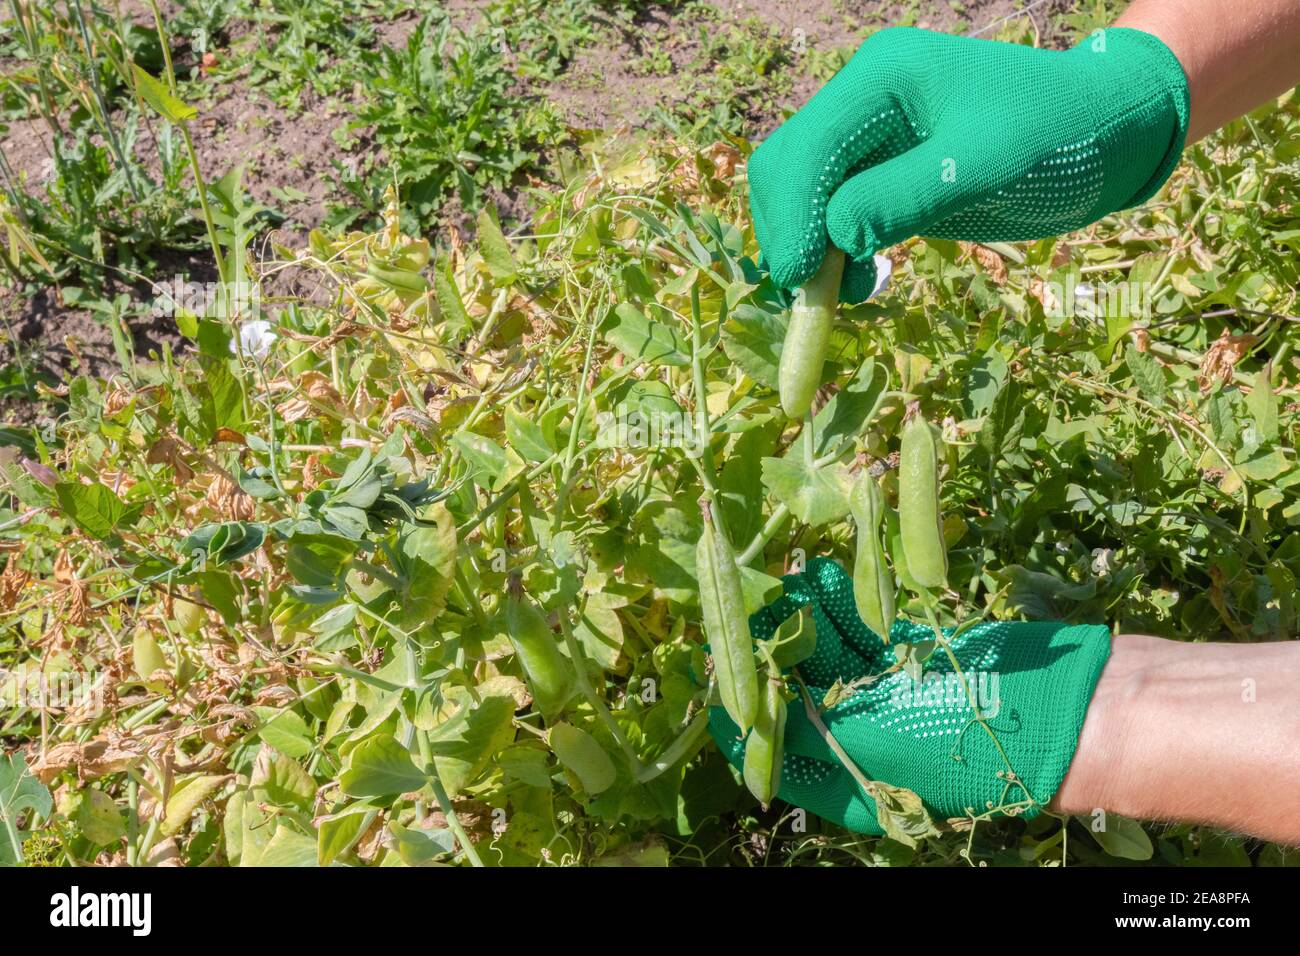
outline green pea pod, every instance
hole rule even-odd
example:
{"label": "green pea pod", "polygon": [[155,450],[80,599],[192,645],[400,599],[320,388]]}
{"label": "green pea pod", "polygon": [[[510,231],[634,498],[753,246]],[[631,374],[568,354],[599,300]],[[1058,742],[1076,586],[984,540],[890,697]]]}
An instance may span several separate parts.
{"label": "green pea pod", "polygon": [[778,391],[783,410],[791,419],[800,419],[808,412],[820,382],[838,299],[844,265],[844,252],[829,245],[819,270],[807,283],[796,291],[786,335],[783,343],[778,372]]}
{"label": "green pea pod", "polygon": [[617,779],[617,772],[612,760],[595,738],[585,731],[568,723],[560,722],[550,728],[547,737],[548,744],[562,765],[579,779],[583,790],[589,795],[594,796],[609,788]]}
{"label": "green pea pod", "polygon": [[400,292],[415,294],[422,294],[429,289],[428,281],[417,272],[399,269],[387,268],[371,262],[367,268],[367,274],[386,286]]}
{"label": "green pea pod", "polygon": [[888,549],[898,581],[905,590],[912,592],[917,592],[925,590],[911,575],[902,546],[901,529],[897,510],[887,507],[885,515]]}
{"label": "green pea pod", "polygon": [[943,588],[947,580],[947,552],[943,536],[940,509],[939,457],[935,433],[927,421],[913,410],[908,413],[902,430],[899,474],[899,517],[902,547],[911,576],[924,588]]}
{"label": "green pea pod", "polygon": [[784,747],[784,735],[787,707],[780,680],[769,678],[763,682],[763,693],[754,724],[745,743],[743,763],[743,777],[747,787],[765,810],[779,791]]}
{"label": "green pea pod", "polygon": [[198,633],[206,622],[206,613],[201,606],[181,598],[175,598],[173,602],[173,621],[185,635],[193,635]]}
{"label": "green pea pod", "polygon": [[850,504],[857,530],[857,544],[853,575],[854,596],[859,615],[866,624],[887,643],[895,615],[895,584],[893,574],[886,561],[881,535],[886,508],[882,493],[876,481],[864,470],[850,496]]}
{"label": "green pea pod", "polygon": [[508,637],[514,649],[534,700],[543,716],[549,721],[551,717],[560,712],[573,695],[576,685],[576,675],[571,662],[560,651],[554,633],[539,608],[520,590],[517,580],[512,580],[507,596],[505,610],[505,623]]}
{"label": "green pea pod", "polygon": [[147,681],[153,673],[159,670],[166,670],[167,666],[166,661],[160,646],[152,634],[144,628],[138,628],[133,637],[133,666],[137,676],[143,681]]}
{"label": "green pea pod", "polygon": [[758,706],[759,689],[752,639],[744,602],[740,574],[730,542],[714,521],[709,506],[703,505],[704,530],[697,546],[696,559],[705,636],[708,641],[715,666],[715,674],[724,708],[743,734],[752,726]]}

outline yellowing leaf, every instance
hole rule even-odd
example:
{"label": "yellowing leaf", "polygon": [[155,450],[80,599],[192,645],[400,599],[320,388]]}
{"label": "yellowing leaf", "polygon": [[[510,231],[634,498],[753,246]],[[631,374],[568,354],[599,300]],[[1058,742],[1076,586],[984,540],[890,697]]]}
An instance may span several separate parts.
{"label": "yellowing leaf", "polygon": [[198,110],[172,95],[165,85],[135,64],[132,64],[137,90],[142,98],[160,115],[172,123],[181,124],[198,116]]}

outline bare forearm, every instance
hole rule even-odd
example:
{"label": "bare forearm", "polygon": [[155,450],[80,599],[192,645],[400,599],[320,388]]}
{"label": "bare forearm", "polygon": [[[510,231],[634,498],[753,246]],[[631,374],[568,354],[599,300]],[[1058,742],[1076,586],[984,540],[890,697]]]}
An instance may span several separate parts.
{"label": "bare forearm", "polygon": [[1121,635],[1114,640],[1112,653],[1096,689],[1071,767],[1054,802],[1055,810],[1086,815],[1098,808],[1132,818],[1206,823],[1276,841],[1300,844],[1300,643],[1236,644],[1189,644],[1143,636]]}
{"label": "bare forearm", "polygon": [[1191,111],[1187,141],[1191,143],[1300,82],[1300,0],[1165,0],[1134,0],[1114,25],[1142,30],[1160,38],[1179,60],[1188,79]]}

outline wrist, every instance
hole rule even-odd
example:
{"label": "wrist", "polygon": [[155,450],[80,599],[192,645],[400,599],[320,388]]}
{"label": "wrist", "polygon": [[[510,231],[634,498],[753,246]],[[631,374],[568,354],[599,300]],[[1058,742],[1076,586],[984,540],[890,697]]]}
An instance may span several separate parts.
{"label": "wrist", "polygon": [[1192,644],[1136,635],[1115,637],[1111,656],[1095,691],[1071,766],[1050,808],[1060,813],[1087,815],[1099,810],[1128,817],[1201,823],[1285,842],[1300,842],[1300,812],[1293,797],[1300,787],[1300,646],[1292,642],[1257,644]]}

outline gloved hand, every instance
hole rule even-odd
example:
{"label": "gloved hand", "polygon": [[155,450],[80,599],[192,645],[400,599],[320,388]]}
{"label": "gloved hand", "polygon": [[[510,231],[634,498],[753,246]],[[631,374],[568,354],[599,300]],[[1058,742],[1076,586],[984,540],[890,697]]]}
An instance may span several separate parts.
{"label": "gloved hand", "polygon": [[1157,191],[1177,163],[1187,131],[1189,104],[1187,81],[1175,55],[1155,36],[1125,27],[1101,30],[1069,51],[1053,51],[909,28],[889,28],[872,35],[835,77],[752,154],[748,167],[751,211],[758,241],[775,282],[786,289],[798,286],[815,274],[829,240],[849,254],[840,297],[849,303],[865,300],[874,283],[873,252],[914,235],[987,242],[1037,239],[1081,228],[1110,213],[1142,203]]}
{"label": "gloved hand", "polygon": [[[998,774],[1007,766],[987,733],[973,721],[972,708],[946,656],[938,649],[925,665],[925,677],[920,685],[901,670],[882,676],[820,715],[823,722],[853,762],[868,778],[916,791],[936,820],[1024,800],[1025,793]],[[1039,805],[1021,814],[1030,817],[1053,798],[1072,760],[1092,693],[1110,651],[1109,631],[1103,626],[1071,626],[1056,622],[990,622],[972,627],[952,640],[954,652],[974,690],[981,714],[994,730],[1014,770]],[[851,579],[837,563],[821,558],[810,561],[804,573],[785,576],[783,596],[750,618],[754,639],[770,638],[782,621],[809,602],[816,628],[816,651],[798,667],[817,706],[836,679],[846,682],[887,671],[895,662],[895,654],[858,618]],[[881,834],[874,803],[839,761],[808,718],[802,698],[789,702],[779,798],[855,831]],[[737,769],[743,765],[744,740],[721,706],[710,708],[710,731],[721,750]],[[891,629],[892,642],[916,642],[934,636],[928,627],[900,620]]]}

